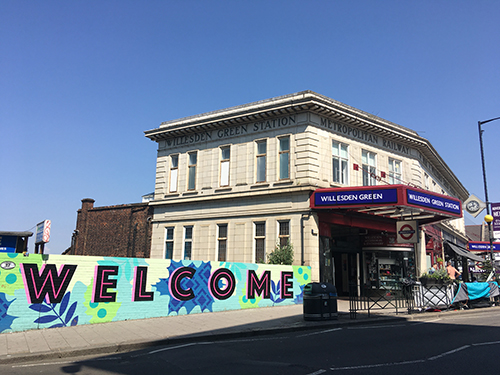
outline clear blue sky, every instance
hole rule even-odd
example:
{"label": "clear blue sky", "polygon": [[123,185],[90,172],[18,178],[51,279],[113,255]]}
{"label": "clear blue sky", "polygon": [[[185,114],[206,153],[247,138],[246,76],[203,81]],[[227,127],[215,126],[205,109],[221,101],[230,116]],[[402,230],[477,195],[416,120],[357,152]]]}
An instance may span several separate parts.
{"label": "clear blue sky", "polygon": [[[144,137],[143,131],[158,127],[161,122],[305,90],[311,90],[417,131],[429,140],[468,190],[484,200],[477,122],[500,116],[500,2],[496,0],[346,1],[334,0],[212,1],[132,1],[122,0],[50,1],[0,0],[0,230],[28,230],[44,219],[52,220],[51,240],[46,246],[46,252],[59,254],[69,246],[82,198],[94,198],[97,206],[141,202],[141,196],[154,191],[156,144]],[[484,125],[484,142],[490,201],[500,203],[500,120]],[[481,222],[467,215],[466,224]],[[30,253],[35,245],[31,238]]]}

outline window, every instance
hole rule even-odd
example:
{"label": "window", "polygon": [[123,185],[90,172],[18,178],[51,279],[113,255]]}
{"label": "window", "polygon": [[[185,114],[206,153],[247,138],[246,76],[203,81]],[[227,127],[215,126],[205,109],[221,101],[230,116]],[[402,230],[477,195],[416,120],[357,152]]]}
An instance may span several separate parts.
{"label": "window", "polygon": [[363,186],[367,186],[376,185],[376,169],[375,160],[376,154],[362,149],[362,156],[363,182]]}
{"label": "window", "polygon": [[218,227],[218,261],[223,262],[227,261],[226,260],[227,254],[227,237],[228,225],[226,224],[219,224]]}
{"label": "window", "polygon": [[254,224],[255,226],[255,263],[265,263],[266,259],[265,258],[266,254],[265,249],[265,222],[258,222]]}
{"label": "window", "polygon": [[191,226],[187,226],[185,227],[184,228],[184,255],[183,259],[186,260],[191,260],[192,254],[192,249],[193,231],[193,227]]}
{"label": "window", "polygon": [[280,246],[285,246],[287,245],[289,241],[290,231],[290,222],[288,221],[279,221],[279,242]]}
{"label": "window", "polygon": [[334,141],[332,143],[332,153],[333,175],[333,181],[337,183],[344,184],[348,183],[347,182],[348,158],[348,154],[347,145]]}
{"label": "window", "polygon": [[265,182],[266,180],[266,159],[267,143],[264,139],[264,141],[261,141],[257,142],[257,174],[256,178],[257,182]]}
{"label": "window", "polygon": [[426,190],[429,190],[429,175],[426,173],[424,173],[424,186]]}
{"label": "window", "polygon": [[280,180],[285,179],[289,179],[289,173],[290,151],[290,137],[279,138],[279,176]]}
{"label": "window", "polygon": [[166,235],[165,254],[165,259],[173,259],[174,233],[174,228],[172,227],[168,227],[170,228],[166,228]]}
{"label": "window", "polygon": [[171,192],[175,192],[177,191],[178,171],[178,165],[179,155],[173,155],[171,156],[170,175],[170,186],[169,191]]}
{"label": "window", "polygon": [[226,147],[222,147],[221,150],[221,154],[220,175],[220,186],[229,186],[229,178],[230,156],[230,147],[228,146]]}
{"label": "window", "polygon": [[401,167],[401,161],[390,158],[389,159],[389,184],[398,184],[402,182]]}
{"label": "window", "polygon": [[197,152],[193,152],[188,154],[189,161],[188,168],[188,190],[194,190],[196,186],[195,184],[196,180],[196,172],[197,156]]}

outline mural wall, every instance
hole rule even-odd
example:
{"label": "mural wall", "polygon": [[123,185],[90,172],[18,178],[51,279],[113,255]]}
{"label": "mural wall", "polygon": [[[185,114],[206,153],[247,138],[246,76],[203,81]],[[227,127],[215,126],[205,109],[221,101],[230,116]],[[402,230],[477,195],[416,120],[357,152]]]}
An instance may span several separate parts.
{"label": "mural wall", "polygon": [[0,253],[0,333],[115,321],[179,315],[302,303],[304,285],[310,282],[311,273],[310,267],[195,261],[177,261],[143,258],[94,257],[55,255]]}

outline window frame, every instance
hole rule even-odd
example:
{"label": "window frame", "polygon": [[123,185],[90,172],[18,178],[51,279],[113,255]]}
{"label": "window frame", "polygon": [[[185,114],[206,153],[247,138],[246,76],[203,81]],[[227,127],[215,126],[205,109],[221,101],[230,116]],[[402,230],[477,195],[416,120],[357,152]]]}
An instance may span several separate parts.
{"label": "window frame", "polygon": [[[388,158],[389,172],[389,184],[398,184],[402,183],[402,162],[401,160],[390,157]],[[399,172],[395,172],[394,168],[397,164],[399,168]]]}
{"label": "window frame", "polygon": [[[170,156],[170,161],[169,182],[170,180],[169,187],[169,191],[170,193],[174,193],[178,191],[179,166],[179,154],[175,154]],[[174,164],[174,160],[176,160],[175,167]],[[171,188],[174,187],[174,189]]]}
{"label": "window frame", "polygon": [[[363,186],[377,186],[377,154],[371,151],[366,150],[362,148],[362,162],[363,182]],[[366,160],[369,162],[366,165],[364,161],[364,156],[365,152],[367,155]],[[374,165],[369,164],[370,160],[370,156],[373,156],[373,161]]]}
{"label": "window frame", "polygon": [[[349,179],[348,164],[349,166],[349,145],[332,139],[332,182],[344,185],[348,183]],[[336,160],[338,164],[338,176],[336,176],[335,165]],[[336,150],[337,148],[337,155],[334,155],[334,145],[337,145]],[[345,151],[346,155],[345,157],[341,154],[345,146]]]}
{"label": "window frame", "polygon": [[[220,147],[220,166],[219,183],[220,187],[226,187],[230,185],[230,156],[231,150],[230,146],[224,146]],[[227,158],[224,157],[224,150],[228,150],[229,154]]]}
{"label": "window frame", "polygon": [[278,220],[278,240],[281,247],[286,246],[290,240],[290,220]]}
{"label": "window frame", "polygon": [[[187,186],[187,190],[190,191],[196,190],[196,174],[198,155],[198,151],[191,151],[193,152],[188,152],[188,171]],[[195,163],[192,163],[192,156],[196,157]]]}
{"label": "window frame", "polygon": [[[217,224],[217,229],[218,233],[217,240],[217,260],[220,262],[227,262],[227,253],[228,231],[228,223],[219,223],[221,224]],[[221,233],[221,228],[225,228],[225,233]],[[223,256],[221,256],[222,254],[222,248],[223,250]]]}
{"label": "window frame", "polygon": [[[254,224],[254,263],[265,263],[266,261],[266,221],[255,221]],[[262,225],[263,231],[263,235],[259,234],[258,230]],[[262,245],[262,250],[263,254],[259,254],[260,250],[260,245]],[[262,255],[262,258],[257,258],[261,255]]]}
{"label": "window frame", "polygon": [[[279,180],[289,180],[290,178],[290,160],[291,138],[288,134],[287,136],[278,137],[278,149],[279,171]],[[286,156],[286,177],[283,177],[282,174],[283,161],[281,157]],[[285,140],[289,141],[288,142],[288,147],[286,150],[282,150],[282,141],[284,141]]]}
{"label": "window frame", "polygon": [[[259,140],[255,142],[256,146],[256,182],[259,183],[265,183],[267,180],[267,139],[263,139],[265,140]],[[265,152],[263,153],[259,153],[259,145],[261,145],[264,144],[265,146]],[[262,165],[263,162],[264,171],[262,172],[260,168],[258,167]],[[262,174],[263,173],[263,180],[262,178]]]}
{"label": "window frame", "polygon": [[[192,260],[193,250],[194,225],[187,225],[183,227],[183,254],[182,259],[185,260]],[[189,246],[189,256],[187,256],[187,251]],[[190,237],[188,237],[188,233],[190,233]]]}
{"label": "window frame", "polygon": [[[171,226],[173,227],[165,227],[165,248],[164,259],[173,259],[174,247],[174,243],[175,227]],[[171,255],[169,258],[168,255],[168,244],[171,244]],[[169,238],[169,232],[171,229],[171,238]]]}

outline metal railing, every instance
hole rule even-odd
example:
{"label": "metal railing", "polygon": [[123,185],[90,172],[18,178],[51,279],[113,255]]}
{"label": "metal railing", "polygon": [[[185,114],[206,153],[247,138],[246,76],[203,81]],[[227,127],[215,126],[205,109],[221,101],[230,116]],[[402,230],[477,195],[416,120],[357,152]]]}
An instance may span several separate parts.
{"label": "metal railing", "polygon": [[432,309],[437,309],[441,310],[445,309],[449,309],[452,304],[455,294],[455,284],[430,284],[424,285],[418,284],[411,287],[412,299],[411,298],[412,305],[407,306],[409,313],[418,311],[422,311]]}
{"label": "metal railing", "polygon": [[351,319],[356,319],[358,311],[366,311],[369,317],[374,310],[387,310],[391,309],[397,314],[403,312],[411,313],[416,312],[427,311],[430,309],[448,309],[451,305],[454,297],[455,289],[453,284],[422,285],[414,282],[406,282],[393,289],[384,289],[353,283],[349,284],[349,311]]}

